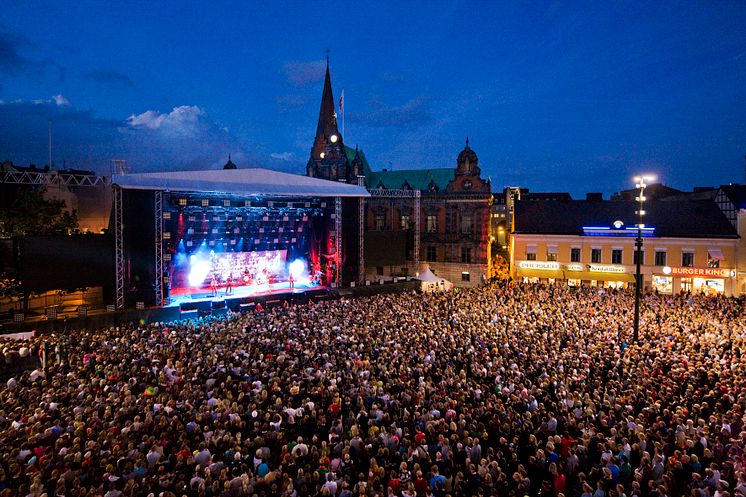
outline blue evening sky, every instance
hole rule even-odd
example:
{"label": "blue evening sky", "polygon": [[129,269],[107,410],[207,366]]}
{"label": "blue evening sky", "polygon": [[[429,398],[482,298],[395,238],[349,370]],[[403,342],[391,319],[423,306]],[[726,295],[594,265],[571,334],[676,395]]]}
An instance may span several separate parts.
{"label": "blue evening sky", "polygon": [[522,185],[536,191],[612,192],[631,187],[634,173],[654,172],[669,186],[683,188],[743,181],[746,149],[746,3],[742,1],[682,2],[304,2],[151,2],[3,1],[0,10],[0,161],[47,163],[47,128],[52,121],[54,165],[109,171],[111,159],[126,159],[133,171],[218,167],[230,152],[239,167],[260,166],[302,173],[310,152],[322,89],[325,49],[329,48],[335,99],[345,89],[345,144],[363,147],[374,169],[452,167],[467,135],[496,191],[504,185]]}

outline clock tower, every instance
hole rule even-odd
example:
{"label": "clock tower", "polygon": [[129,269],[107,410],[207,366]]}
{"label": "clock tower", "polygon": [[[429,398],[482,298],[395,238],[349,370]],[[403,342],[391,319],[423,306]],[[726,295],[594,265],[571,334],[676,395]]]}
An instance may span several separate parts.
{"label": "clock tower", "polygon": [[489,181],[482,180],[481,175],[481,170],[478,166],[478,157],[474,150],[469,146],[469,140],[467,136],[465,147],[459,154],[457,158],[457,166],[455,172],[455,176],[450,185],[450,191],[473,192],[489,192],[491,187]]}

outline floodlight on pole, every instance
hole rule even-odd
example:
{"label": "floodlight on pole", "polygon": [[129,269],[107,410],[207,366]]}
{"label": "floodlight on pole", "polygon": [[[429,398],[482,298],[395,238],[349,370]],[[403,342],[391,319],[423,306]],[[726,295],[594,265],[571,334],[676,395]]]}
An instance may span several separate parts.
{"label": "floodlight on pole", "polygon": [[635,199],[639,204],[639,209],[635,212],[638,217],[636,245],[635,299],[633,340],[636,344],[639,339],[639,327],[640,301],[642,285],[641,265],[642,261],[642,249],[643,245],[642,230],[645,226],[643,222],[643,217],[646,213],[643,207],[646,199],[644,193],[645,189],[650,183],[656,179],[653,175],[642,175],[633,177],[635,184],[635,188],[639,189],[639,194]]}

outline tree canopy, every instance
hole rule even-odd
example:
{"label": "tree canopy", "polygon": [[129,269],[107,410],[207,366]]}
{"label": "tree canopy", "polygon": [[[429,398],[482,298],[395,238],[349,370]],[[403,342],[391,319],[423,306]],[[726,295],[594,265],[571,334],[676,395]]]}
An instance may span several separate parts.
{"label": "tree canopy", "polygon": [[67,233],[78,227],[77,211],[69,212],[65,210],[66,202],[59,200],[51,200],[44,198],[43,191],[24,189],[17,192],[16,198],[9,207],[0,207],[0,236],[48,235],[59,233]]}

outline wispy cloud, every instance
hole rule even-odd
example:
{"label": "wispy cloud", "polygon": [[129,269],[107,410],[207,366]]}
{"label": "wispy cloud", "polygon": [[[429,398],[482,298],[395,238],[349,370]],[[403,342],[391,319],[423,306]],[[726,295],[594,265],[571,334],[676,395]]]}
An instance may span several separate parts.
{"label": "wispy cloud", "polygon": [[407,102],[400,106],[388,105],[378,100],[374,100],[368,103],[370,110],[366,112],[349,113],[347,118],[350,122],[367,124],[373,126],[383,126],[381,127],[412,125],[418,125],[433,121],[432,113],[428,99],[424,97],[418,97]]}
{"label": "wispy cloud", "polygon": [[305,87],[319,82],[323,80],[326,66],[323,60],[315,61],[289,61],[283,65],[282,71],[286,76],[290,84],[297,87]]}
{"label": "wispy cloud", "polygon": [[58,106],[70,106],[71,104],[69,100],[64,95],[60,94],[53,96],[54,103]]}
{"label": "wispy cloud", "polygon": [[91,112],[77,109],[63,94],[48,99],[28,100],[0,103],[0,142],[1,160],[11,160],[19,164],[44,163],[46,154],[47,126],[50,121],[54,129],[55,157],[58,164],[64,161],[70,166],[102,171],[107,170],[110,159],[126,159],[136,171],[151,171],[169,169],[199,169],[222,167],[230,151],[235,162],[246,167],[262,163],[256,153],[250,152],[224,127],[215,122],[199,106],[178,106],[167,112],[152,110],[136,113],[123,120],[101,119]]}
{"label": "wispy cloud", "polygon": [[285,162],[289,162],[296,161],[296,156],[294,153],[290,152],[283,152],[281,153],[272,153],[270,154],[271,158],[283,161]]}
{"label": "wispy cloud", "polygon": [[115,85],[129,87],[135,87],[134,83],[130,77],[118,71],[110,69],[100,69],[92,71],[84,72],[81,75],[84,79],[103,84]]}

